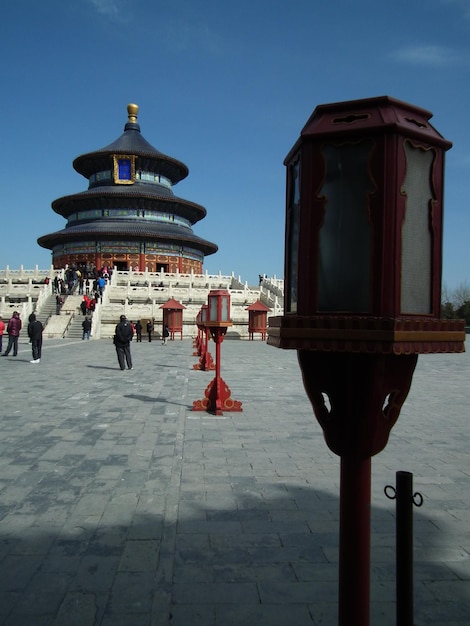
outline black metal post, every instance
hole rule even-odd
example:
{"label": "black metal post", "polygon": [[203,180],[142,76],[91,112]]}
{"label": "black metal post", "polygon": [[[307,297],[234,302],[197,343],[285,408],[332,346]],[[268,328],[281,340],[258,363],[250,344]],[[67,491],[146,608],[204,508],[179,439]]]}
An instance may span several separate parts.
{"label": "black metal post", "polygon": [[412,511],[413,501],[413,474],[399,470],[396,474],[396,576],[397,626],[413,626],[413,532],[413,515]]}
{"label": "black metal post", "polygon": [[[396,612],[397,626],[413,626],[413,523],[412,506],[422,506],[423,498],[419,492],[413,493],[413,474],[400,470],[396,474],[396,488],[390,485],[386,486],[384,490],[387,497],[396,501]],[[394,495],[389,495],[388,489],[392,491]]]}

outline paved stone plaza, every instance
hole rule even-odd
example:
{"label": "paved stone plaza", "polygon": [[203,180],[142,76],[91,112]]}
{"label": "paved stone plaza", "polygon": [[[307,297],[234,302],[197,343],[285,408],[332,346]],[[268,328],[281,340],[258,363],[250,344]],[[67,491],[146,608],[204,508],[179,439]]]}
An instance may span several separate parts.
{"label": "paved stone plaza", "polygon": [[[258,341],[225,341],[222,346],[222,376],[243,405],[243,412],[216,416],[191,411],[193,401],[201,398],[214,372],[195,371],[192,340],[132,344],[134,370],[119,371],[112,341],[45,340],[41,364],[30,364],[31,348],[23,335],[17,357],[0,358],[0,624],[7,626],[287,626],[336,625],[337,615],[339,459],[327,449],[303,388],[295,352],[278,350]],[[423,495],[424,505],[414,511],[415,547],[415,626],[467,626],[470,622],[470,532],[469,445],[470,355],[466,354],[420,356],[412,389],[386,450],[373,459],[372,507],[371,626],[395,626],[395,502],[384,497],[384,485],[395,484],[396,470],[413,472],[415,489]]]}

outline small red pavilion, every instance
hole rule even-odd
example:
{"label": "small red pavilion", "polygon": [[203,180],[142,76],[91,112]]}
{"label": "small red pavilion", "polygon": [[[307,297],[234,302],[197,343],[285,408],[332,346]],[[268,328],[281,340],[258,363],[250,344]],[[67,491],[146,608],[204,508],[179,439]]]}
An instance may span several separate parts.
{"label": "small red pavilion", "polygon": [[175,333],[180,332],[180,338],[182,341],[183,335],[183,311],[186,307],[171,297],[165,304],[159,307],[163,310],[163,316],[162,337],[164,327],[167,326],[169,331],[169,336],[170,340],[174,340],[175,336]]}
{"label": "small red pavilion", "polygon": [[253,333],[261,333],[261,339],[265,342],[267,329],[267,314],[270,309],[258,299],[258,300],[245,309],[249,312],[248,330],[249,336],[249,340],[254,340]]}

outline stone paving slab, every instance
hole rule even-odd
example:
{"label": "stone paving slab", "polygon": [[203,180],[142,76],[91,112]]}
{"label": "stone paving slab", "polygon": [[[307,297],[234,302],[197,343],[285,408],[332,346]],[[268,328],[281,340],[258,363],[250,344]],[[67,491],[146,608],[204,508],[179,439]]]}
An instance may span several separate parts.
{"label": "stone paving slab", "polygon": [[[134,370],[120,372],[111,341],[45,340],[41,364],[30,364],[30,345],[21,336],[18,357],[0,358],[0,625],[5,626],[230,626],[250,623],[259,626],[332,626],[337,623],[339,459],[327,448],[304,391],[295,352],[278,350],[260,342],[226,340],[222,346],[222,375],[244,411],[217,416],[191,410],[193,401],[201,398],[214,373],[194,370],[192,340],[132,344]],[[420,356],[410,395],[385,450],[372,460],[371,626],[395,626],[395,503],[384,496],[384,485],[395,483],[396,470],[412,471],[415,489],[424,496],[423,506],[414,510],[415,626],[462,626],[470,624],[470,575],[469,404],[470,356],[465,354]]]}

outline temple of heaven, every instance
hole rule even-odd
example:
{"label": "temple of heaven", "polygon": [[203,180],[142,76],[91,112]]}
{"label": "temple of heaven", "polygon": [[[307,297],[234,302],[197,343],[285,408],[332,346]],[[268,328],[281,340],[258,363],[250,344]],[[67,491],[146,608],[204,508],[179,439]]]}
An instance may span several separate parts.
{"label": "temple of heaven", "polygon": [[52,210],[67,219],[66,228],[39,238],[37,244],[52,251],[52,264],[57,269],[69,266],[114,267],[119,270],[136,269],[140,271],[201,274],[205,255],[216,253],[218,246],[195,235],[191,227],[207,215],[204,206],[176,197],[171,188],[190,173],[185,164],[160,152],[144,139],[137,121],[138,105],[128,104],[128,119],[123,134],[108,146],[77,157],[73,163],[74,169],[89,180],[88,190],[59,198],[52,202]]}

